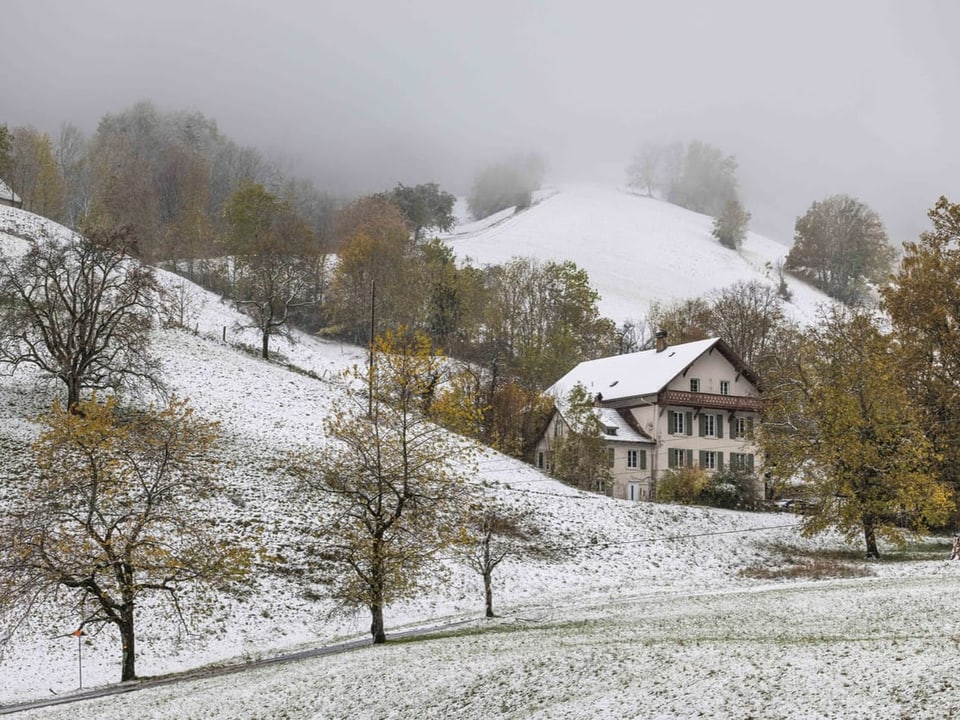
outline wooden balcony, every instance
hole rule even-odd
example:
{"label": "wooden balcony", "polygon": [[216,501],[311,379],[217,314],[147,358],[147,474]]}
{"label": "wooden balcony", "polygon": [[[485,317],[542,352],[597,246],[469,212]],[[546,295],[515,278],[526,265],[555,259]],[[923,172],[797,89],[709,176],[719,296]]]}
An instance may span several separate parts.
{"label": "wooden balcony", "polygon": [[658,395],[658,403],[661,407],[667,405],[690,407],[698,409],[717,409],[733,411],[756,412],[761,412],[763,408],[763,398],[755,397],[688,392],[673,390],[665,390]]}

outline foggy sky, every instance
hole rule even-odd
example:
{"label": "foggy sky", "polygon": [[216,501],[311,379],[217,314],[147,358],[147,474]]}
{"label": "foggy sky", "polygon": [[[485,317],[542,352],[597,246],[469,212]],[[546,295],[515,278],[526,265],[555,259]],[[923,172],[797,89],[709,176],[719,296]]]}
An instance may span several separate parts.
{"label": "foggy sky", "polygon": [[794,221],[814,201],[840,191],[858,197],[880,213],[894,242],[913,239],[927,224],[925,213],[942,193],[960,203],[960,50],[950,35],[960,24],[960,4],[952,0],[655,1],[351,0],[167,0],[8,0],[0,12],[0,124],[34,126],[54,136],[64,121],[93,133],[100,118],[149,99],[162,111],[196,110],[213,119],[227,136],[282,162],[287,174],[313,178],[321,187],[338,192],[376,192],[397,183],[434,182],[462,194],[480,167],[509,153],[539,151],[549,160],[548,182],[601,178],[622,182],[629,158],[643,141],[703,140],[737,157],[743,196],[758,230],[789,244]]}

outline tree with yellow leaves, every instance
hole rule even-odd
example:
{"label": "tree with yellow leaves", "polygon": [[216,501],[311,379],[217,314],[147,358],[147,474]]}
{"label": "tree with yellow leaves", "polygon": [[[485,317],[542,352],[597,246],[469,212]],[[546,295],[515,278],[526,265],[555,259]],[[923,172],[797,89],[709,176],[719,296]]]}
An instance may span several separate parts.
{"label": "tree with yellow leaves", "polygon": [[767,465],[779,476],[805,482],[816,500],[815,511],[804,517],[804,532],[811,535],[835,527],[850,541],[862,535],[868,557],[879,557],[878,538],[902,542],[904,526],[917,531],[944,520],[952,508],[949,492],[930,472],[935,455],[912,395],[908,391],[894,338],[882,332],[867,311],[834,307],[788,356],[791,361],[768,374],[767,413],[760,431]]}
{"label": "tree with yellow leaves", "polygon": [[321,556],[330,561],[333,597],[347,609],[368,608],[371,614],[371,633],[374,643],[385,643],[383,608],[396,600],[413,597],[434,577],[436,555],[460,535],[461,513],[473,491],[469,479],[473,444],[448,433],[430,419],[437,408],[437,398],[443,397],[442,414],[447,422],[466,426],[477,421],[467,416],[454,423],[451,413],[478,414],[470,403],[456,404],[436,391],[442,382],[445,359],[423,334],[403,329],[375,338],[369,367],[353,367],[345,379],[355,390],[353,405],[341,408],[325,419],[324,427],[331,444],[323,453],[309,453],[294,459],[292,465],[301,476],[309,498],[318,499],[324,542]]}
{"label": "tree with yellow leaves", "polygon": [[136,678],[136,612],[145,597],[153,595],[165,598],[178,621],[186,623],[184,596],[188,588],[196,594],[243,577],[251,554],[216,526],[207,507],[220,488],[206,456],[217,440],[217,424],[197,419],[185,401],[173,400],[163,409],[121,412],[113,398],[101,403],[94,396],[69,412],[57,403],[43,420],[45,427],[33,447],[39,478],[24,482],[17,503],[0,517],[0,617],[6,624],[5,641],[42,602],[64,605],[80,622],[80,629],[113,626],[121,640],[121,682]]}

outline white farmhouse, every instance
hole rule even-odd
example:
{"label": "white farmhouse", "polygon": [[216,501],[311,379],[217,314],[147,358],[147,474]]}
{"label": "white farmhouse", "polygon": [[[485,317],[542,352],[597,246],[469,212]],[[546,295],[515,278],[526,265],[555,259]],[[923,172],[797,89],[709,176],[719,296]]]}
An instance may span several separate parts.
{"label": "white farmhouse", "polygon": [[[711,474],[731,466],[755,473],[760,470],[759,451],[753,440],[753,428],[761,421],[762,401],[757,377],[719,337],[668,347],[665,333],[658,333],[655,349],[582,362],[553,385],[547,392],[555,398],[557,408],[535,450],[535,463],[542,469],[550,470],[552,442],[571,430],[563,417],[564,400],[578,383],[596,398],[597,412],[604,426],[613,481],[612,496],[630,500],[654,499],[657,480],[670,469],[699,466]],[[762,485],[757,482],[757,492],[762,494]]]}

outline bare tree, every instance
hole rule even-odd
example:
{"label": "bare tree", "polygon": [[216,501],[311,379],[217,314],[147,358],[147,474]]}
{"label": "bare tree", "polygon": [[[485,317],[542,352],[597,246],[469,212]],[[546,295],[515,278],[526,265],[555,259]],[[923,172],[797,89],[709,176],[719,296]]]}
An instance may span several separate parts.
{"label": "bare tree", "polygon": [[127,229],[93,234],[89,240],[76,236],[68,241],[49,237],[31,241],[29,250],[19,258],[0,258],[0,361],[15,370],[22,365],[33,365],[48,377],[64,382],[67,392],[67,408],[74,408],[85,390],[94,390],[150,387],[161,392],[158,361],[149,353],[149,332],[153,323],[158,285],[151,270],[133,258],[134,241]]}
{"label": "bare tree", "polygon": [[473,507],[468,519],[466,539],[462,556],[464,563],[483,577],[485,604],[485,616],[489,618],[495,617],[493,606],[493,572],[510,555],[523,556],[536,555],[539,559],[559,557],[559,552],[551,550],[540,542],[540,531],[532,521],[532,514],[497,506],[489,501]]}

